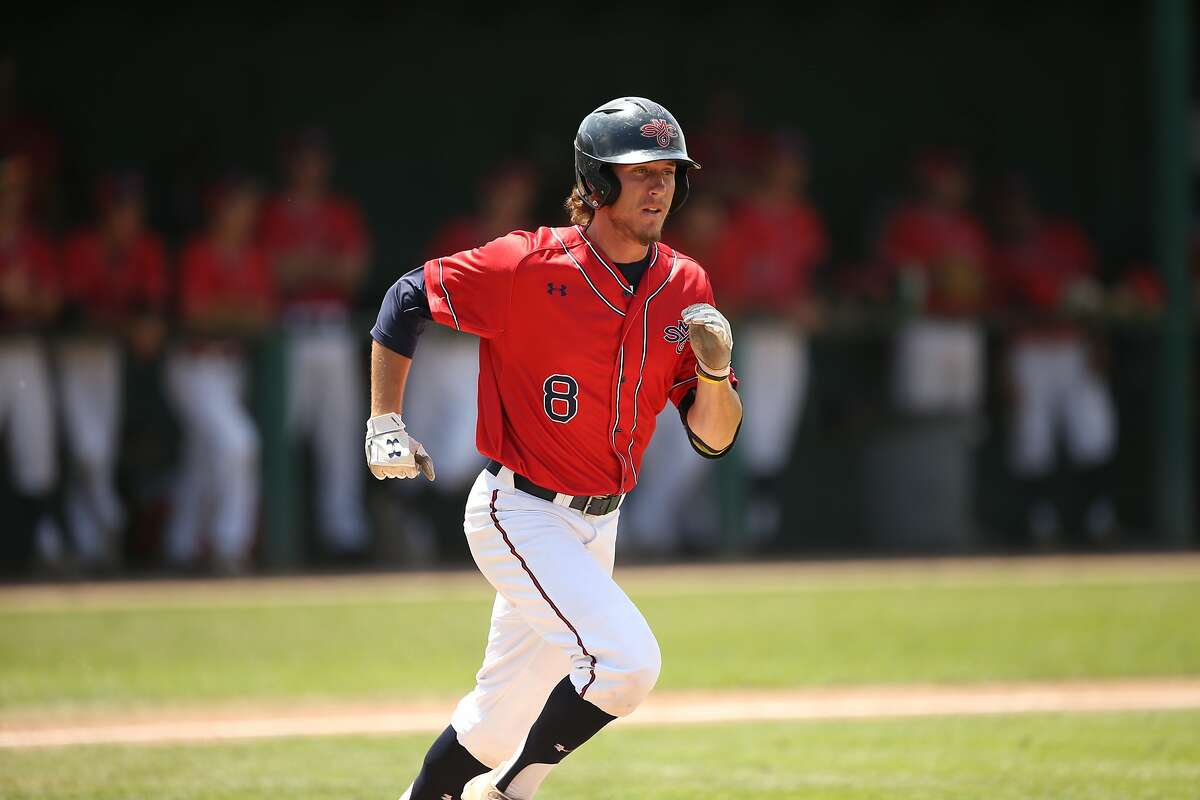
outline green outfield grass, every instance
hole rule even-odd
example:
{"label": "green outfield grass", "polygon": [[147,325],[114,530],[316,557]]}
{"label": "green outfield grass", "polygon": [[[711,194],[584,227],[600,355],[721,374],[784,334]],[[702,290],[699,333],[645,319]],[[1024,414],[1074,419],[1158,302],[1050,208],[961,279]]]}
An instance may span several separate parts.
{"label": "green outfield grass", "polygon": [[[660,689],[787,687],[835,684],[1200,675],[1200,570],[1193,564],[1176,574],[1105,568],[1101,571],[1068,569],[1032,577],[1005,565],[956,570],[918,567],[857,573],[746,569],[696,573],[635,572],[622,579],[658,634],[665,660]],[[433,578],[256,585],[211,585],[139,589],[135,596],[71,594],[34,602],[19,593],[0,594],[0,714],[54,713],[243,700],[291,702],[296,699],[445,698],[469,689],[485,640],[492,595],[480,578],[468,576]]]}
{"label": "green outfield grass", "polygon": [[[1196,797],[1200,779],[1200,712],[1146,714],[1093,714],[683,727],[679,728],[607,730],[557,769],[538,796],[547,800],[672,800],[756,798],[822,800],[962,800],[967,797],[994,800],[1171,800]],[[289,739],[247,743],[149,747],[86,747],[41,751],[0,751],[0,794],[8,800],[111,800],[137,798],[164,800],[339,800],[396,798],[410,779],[430,736],[377,738]]]}

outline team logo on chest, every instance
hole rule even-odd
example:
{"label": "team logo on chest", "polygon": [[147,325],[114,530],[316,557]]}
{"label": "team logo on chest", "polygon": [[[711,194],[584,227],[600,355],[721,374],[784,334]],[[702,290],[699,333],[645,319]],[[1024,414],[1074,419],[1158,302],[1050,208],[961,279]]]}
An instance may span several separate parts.
{"label": "team logo on chest", "polygon": [[655,139],[657,144],[661,148],[665,148],[669,146],[672,139],[676,134],[675,126],[662,119],[656,119],[640,127],[642,137]]}
{"label": "team logo on chest", "polygon": [[687,325],[681,320],[664,328],[664,340],[670,343],[676,344],[675,350],[677,354],[682,353],[684,349],[690,341],[690,332]]}

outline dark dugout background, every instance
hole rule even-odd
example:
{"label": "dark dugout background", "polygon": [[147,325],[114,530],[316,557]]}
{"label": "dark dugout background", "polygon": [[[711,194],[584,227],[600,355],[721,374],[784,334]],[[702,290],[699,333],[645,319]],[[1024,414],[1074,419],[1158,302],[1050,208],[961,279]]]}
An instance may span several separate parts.
{"label": "dark dugout background", "polygon": [[1145,13],[1135,4],[1094,6],[1081,15],[1078,4],[979,4],[826,2],[783,8],[760,6],[707,10],[691,3],[566,9],[561,5],[493,6],[480,11],[462,3],[400,10],[247,5],[218,8],[50,9],[20,20],[4,35],[18,56],[25,101],[59,127],[64,140],[68,216],[87,214],[90,174],[113,164],[135,164],[149,170],[159,225],[177,236],[197,221],[184,193],[231,166],[274,177],[280,137],[299,124],[327,125],[339,156],[339,185],[363,201],[378,243],[377,286],[413,262],[436,222],[470,207],[475,179],[501,159],[524,154],[561,174],[562,192],[570,182],[571,137],[580,117],[612,95],[641,94],[662,100],[691,130],[700,126],[711,92],[724,86],[743,96],[750,121],[762,128],[793,127],[807,134],[814,154],[814,192],[834,231],[836,264],[860,257],[881,203],[902,188],[913,153],[930,144],[963,147],[983,177],[1016,167],[1032,175],[1051,206],[1079,215],[1109,258],[1125,258],[1144,239],[1149,85]]}
{"label": "dark dugout background", "polygon": [[[811,144],[814,200],[827,216],[833,238],[833,271],[854,269],[868,254],[879,217],[905,190],[912,156],[928,146],[956,147],[969,155],[977,175],[977,202],[984,203],[995,179],[1015,169],[1027,174],[1049,210],[1078,218],[1100,248],[1102,274],[1150,257],[1152,75],[1148,11],[1139,4],[1076,4],[821,2],[800,7],[759,5],[707,9],[695,4],[588,6],[442,4],[412,8],[282,6],[45,8],[5,24],[0,40],[17,55],[24,105],[50,122],[62,136],[63,172],[60,225],[65,229],[90,214],[92,176],[112,166],[140,166],[148,173],[153,221],[175,243],[202,223],[204,185],[233,167],[275,181],[282,137],[300,125],[327,127],[338,157],[336,185],[363,203],[376,245],[373,273],[359,304],[368,315],[394,277],[418,263],[430,234],[443,220],[471,209],[477,179],[505,158],[531,157],[542,169],[543,218],[550,224],[571,180],[571,139],[579,118],[606,99],[625,94],[649,95],[670,107],[689,132],[702,128],[709,99],[719,89],[741,96],[752,128],[800,130]],[[794,468],[798,499],[793,522],[818,549],[875,544],[858,514],[854,449],[878,431],[854,408],[880,396],[888,367],[882,339],[864,349],[832,345],[815,350],[813,391],[802,430],[806,452]],[[1121,408],[1120,498],[1125,521],[1145,530],[1152,517],[1152,386],[1156,336],[1141,334],[1116,342],[1118,402]],[[984,519],[1004,514],[1003,435],[993,430],[980,454],[979,504]],[[704,172],[694,176],[693,190],[704,191]]]}

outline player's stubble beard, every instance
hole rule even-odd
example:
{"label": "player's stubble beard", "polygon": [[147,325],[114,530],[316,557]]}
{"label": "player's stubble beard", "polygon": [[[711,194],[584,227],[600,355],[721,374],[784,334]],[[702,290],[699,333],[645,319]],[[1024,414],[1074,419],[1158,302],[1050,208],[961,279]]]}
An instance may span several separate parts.
{"label": "player's stubble beard", "polygon": [[639,220],[640,224],[635,223],[621,216],[613,215],[612,222],[613,227],[623,235],[643,246],[648,246],[652,243],[660,241],[662,236],[662,232],[665,222],[665,213],[662,219],[643,222]]}

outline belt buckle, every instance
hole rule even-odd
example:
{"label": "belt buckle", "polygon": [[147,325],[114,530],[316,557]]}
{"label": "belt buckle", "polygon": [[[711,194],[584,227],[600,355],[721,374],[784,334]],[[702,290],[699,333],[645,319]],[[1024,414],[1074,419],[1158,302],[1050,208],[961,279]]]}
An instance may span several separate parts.
{"label": "belt buckle", "polygon": [[613,494],[606,496],[594,496],[590,498],[585,507],[584,513],[598,516],[610,513],[613,508]]}

